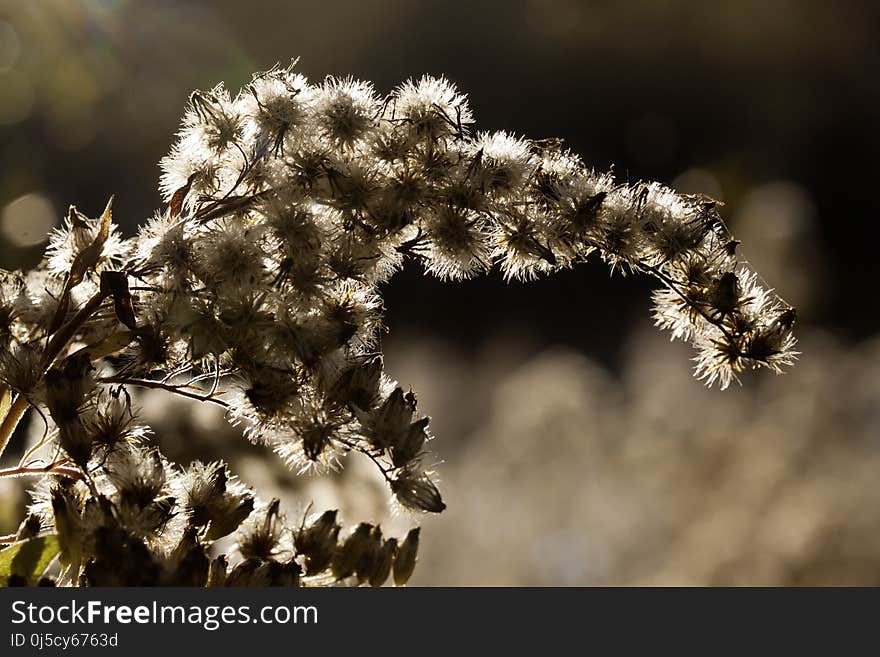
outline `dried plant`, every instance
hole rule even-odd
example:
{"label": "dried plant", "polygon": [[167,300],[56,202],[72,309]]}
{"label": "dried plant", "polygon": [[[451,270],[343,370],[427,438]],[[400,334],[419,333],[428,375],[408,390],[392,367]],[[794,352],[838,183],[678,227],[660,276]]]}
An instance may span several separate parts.
{"label": "dried plant", "polygon": [[[148,221],[134,238],[122,239],[112,221],[111,203],[96,220],[71,207],[63,228],[53,233],[42,265],[27,273],[3,273],[0,304],[1,378],[4,388],[0,452],[29,408],[45,420],[45,434],[18,466],[0,471],[0,476],[37,476],[30,513],[12,543],[34,536],[57,535],[62,582],[76,584],[279,585],[344,583],[405,583],[415,566],[419,529],[400,541],[384,537],[379,527],[363,522],[343,538],[335,510],[287,523],[277,501],[262,502],[221,463],[169,464],[149,441],[149,429],[138,424],[127,391],[131,387],[151,388],[221,406],[253,442],[268,446],[295,471],[333,469],[345,453],[358,452],[375,463],[400,507],[438,513],[446,507],[427,467],[428,418],[420,416],[415,398],[382,371],[380,286],[410,258],[441,279],[458,280],[482,274],[498,263],[507,278],[528,279],[577,264],[594,252],[615,271],[648,274],[663,286],[655,295],[656,324],[696,346],[696,376],[725,388],[745,367],[779,370],[793,361],[795,311],[778,298],[736,257],[736,246],[710,198],[679,195],[657,183],[624,184],[586,167],[557,140],[531,141],[506,133],[474,133],[467,101],[445,78],[406,82],[384,99],[366,82],[331,77],[314,86],[289,66],[258,74],[235,98],[222,86],[192,94],[176,144],[162,163],[161,189],[168,206]],[[213,542],[235,532],[238,563],[208,555]]]}

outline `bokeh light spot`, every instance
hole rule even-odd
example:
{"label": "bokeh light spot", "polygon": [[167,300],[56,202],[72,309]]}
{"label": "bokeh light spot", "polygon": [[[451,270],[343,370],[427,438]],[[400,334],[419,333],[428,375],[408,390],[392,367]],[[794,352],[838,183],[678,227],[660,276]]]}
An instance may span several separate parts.
{"label": "bokeh light spot", "polygon": [[0,72],[8,71],[17,61],[21,51],[21,43],[17,32],[11,24],[0,19]]}
{"label": "bokeh light spot", "polygon": [[20,247],[34,246],[45,242],[48,238],[48,233],[54,226],[56,222],[56,211],[50,200],[41,194],[31,193],[17,198],[5,206],[0,217],[0,231],[6,239],[14,245]]}
{"label": "bokeh light spot", "polygon": [[0,96],[0,125],[16,124],[28,117],[33,107],[34,101],[34,93],[32,85],[27,77],[15,71],[7,71],[0,74],[0,88],[2,92]]}

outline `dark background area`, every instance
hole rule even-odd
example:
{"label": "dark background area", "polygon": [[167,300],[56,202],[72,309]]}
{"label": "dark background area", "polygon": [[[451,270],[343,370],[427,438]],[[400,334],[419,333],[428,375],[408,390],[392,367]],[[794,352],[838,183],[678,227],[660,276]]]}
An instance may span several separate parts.
{"label": "dark background area", "polygon": [[[157,163],[169,147],[189,92],[223,80],[235,91],[256,71],[299,55],[299,69],[311,79],[348,74],[373,81],[380,93],[422,73],[445,74],[468,94],[480,129],[506,129],[534,138],[559,136],[588,163],[603,169],[613,166],[620,179],[654,179],[723,197],[725,217],[735,219],[750,189],[780,181],[794,184],[811,206],[810,240],[793,244],[793,267],[822,268],[822,292],[801,303],[803,319],[853,341],[873,333],[878,324],[875,285],[880,278],[877,181],[880,129],[877,119],[880,7],[872,2],[758,1],[705,3],[681,1],[578,2],[574,0],[460,3],[393,0],[369,2],[199,2],[60,0],[7,2],[0,5],[0,209],[29,193],[48,200],[59,218],[70,202],[95,215],[115,193],[115,215],[129,234],[159,206]],[[504,284],[498,274],[456,286],[428,279],[413,264],[384,293],[390,329],[411,329],[461,337],[464,344],[481,344],[501,330],[529,336],[537,344],[569,344],[613,366],[626,325],[647,317],[649,282],[609,277],[605,265],[597,263],[529,284]],[[33,264],[43,247],[20,248],[8,229],[0,235],[0,261],[6,269]],[[786,280],[767,280],[786,296]],[[743,240],[746,258],[761,247]]]}

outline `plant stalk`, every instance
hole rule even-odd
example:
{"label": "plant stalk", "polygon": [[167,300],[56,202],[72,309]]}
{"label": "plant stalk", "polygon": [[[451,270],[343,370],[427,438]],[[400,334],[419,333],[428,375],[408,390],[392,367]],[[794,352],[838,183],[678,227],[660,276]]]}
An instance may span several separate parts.
{"label": "plant stalk", "polygon": [[2,458],[4,452],[17,426],[29,407],[29,403],[23,394],[18,394],[9,409],[6,415],[0,424],[0,458]]}

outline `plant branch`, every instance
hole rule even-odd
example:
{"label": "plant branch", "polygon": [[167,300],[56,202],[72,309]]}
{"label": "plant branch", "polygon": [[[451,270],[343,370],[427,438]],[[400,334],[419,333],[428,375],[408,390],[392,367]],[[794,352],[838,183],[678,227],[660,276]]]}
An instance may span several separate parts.
{"label": "plant branch", "polygon": [[718,321],[713,318],[702,308],[698,305],[692,302],[679,288],[677,282],[656,267],[642,262],[638,266],[645,271],[659,280],[676,293],[685,303],[690,308],[697,312],[711,325],[718,329],[728,340],[731,346],[735,347],[737,343],[727,329]]}
{"label": "plant branch", "polygon": [[371,460],[372,460],[388,483],[392,483],[392,480],[388,473],[389,471],[377,458],[377,457],[368,450],[357,444],[346,439],[338,438],[333,439],[357,452],[367,456]]}
{"label": "plant branch", "polygon": [[79,469],[60,465],[50,464],[49,466],[37,467],[19,467],[0,469],[0,479],[7,478],[14,478],[28,476],[40,476],[50,474],[54,474],[66,476],[73,479],[80,479],[84,477],[83,473]]}
{"label": "plant branch", "polygon": [[[147,379],[120,377],[105,377],[97,380],[102,383],[108,383],[124,385],[132,385],[145,388],[164,390],[185,397],[199,401],[204,401],[213,403],[228,409],[228,403],[216,397],[214,393],[207,393],[201,392],[201,389],[188,385],[175,385]],[[199,390],[200,393],[191,392],[190,390]]]}
{"label": "plant branch", "polygon": [[42,370],[48,368],[76,332],[89,318],[92,314],[101,304],[107,296],[104,291],[99,291],[92,296],[66,325],[62,326],[60,330],[53,335],[47,346],[41,362]]}
{"label": "plant branch", "polygon": [[9,409],[6,415],[0,424],[0,458],[1,458],[14,432],[20,421],[30,406],[29,403],[23,394],[18,394]]}

